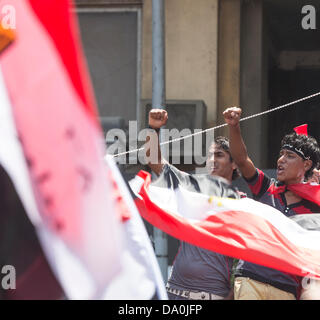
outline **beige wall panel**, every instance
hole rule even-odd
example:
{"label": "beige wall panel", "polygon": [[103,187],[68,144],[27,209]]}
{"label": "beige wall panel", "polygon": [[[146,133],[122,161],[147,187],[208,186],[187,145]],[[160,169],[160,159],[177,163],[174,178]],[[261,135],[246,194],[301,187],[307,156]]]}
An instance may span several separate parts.
{"label": "beige wall panel", "polygon": [[[221,0],[219,8],[219,31],[218,54],[218,90],[217,99],[218,103],[217,108],[217,122],[220,124],[224,123],[224,119],[222,114],[226,107],[235,106],[240,106],[240,45],[241,1],[237,0]],[[224,135],[228,135],[228,131],[226,127],[219,130],[217,134]]]}
{"label": "beige wall panel", "polygon": [[[218,6],[218,0],[169,0],[165,1],[166,9],[166,99],[177,99],[204,100],[207,106],[207,119],[208,125],[214,125],[216,118],[217,90],[217,48],[218,26],[217,20]],[[152,96],[152,0],[145,0],[143,10],[143,43],[142,66],[142,98],[150,99]]]}

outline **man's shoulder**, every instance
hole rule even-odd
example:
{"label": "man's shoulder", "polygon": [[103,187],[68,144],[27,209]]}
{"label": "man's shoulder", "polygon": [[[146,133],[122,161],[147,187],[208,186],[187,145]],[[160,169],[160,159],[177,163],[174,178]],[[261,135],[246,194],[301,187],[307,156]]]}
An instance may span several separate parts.
{"label": "man's shoulder", "polygon": [[188,190],[202,193],[208,195],[214,195],[222,197],[228,197],[237,198],[239,197],[234,187],[229,184],[227,180],[221,177],[216,176],[212,176],[208,174],[200,174],[188,173],[180,170],[174,166],[170,164],[166,164],[163,169],[161,176],[164,181],[170,181],[169,185],[173,185],[170,183],[172,182],[174,186],[179,185]]}
{"label": "man's shoulder", "polygon": [[245,179],[252,193],[255,200],[259,200],[263,195],[267,195],[269,193],[267,192],[273,185],[277,184],[275,178],[272,178],[266,173],[262,170],[258,168],[256,168],[256,172],[254,176],[248,179]]}

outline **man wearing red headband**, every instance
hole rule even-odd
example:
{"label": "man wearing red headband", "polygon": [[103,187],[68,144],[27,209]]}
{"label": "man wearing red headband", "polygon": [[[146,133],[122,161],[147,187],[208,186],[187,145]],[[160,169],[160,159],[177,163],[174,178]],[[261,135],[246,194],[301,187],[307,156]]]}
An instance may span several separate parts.
{"label": "man wearing red headband", "polygon": [[[241,108],[233,107],[225,110],[223,114],[229,129],[230,149],[231,154],[243,177],[247,182],[253,194],[254,199],[274,207],[289,217],[297,214],[316,213],[320,213],[320,193],[318,185],[302,184],[311,177],[314,168],[316,168],[320,160],[320,149],[315,139],[307,135],[306,126],[297,127],[294,133],[285,136],[281,143],[280,153],[277,162],[277,181],[272,180],[260,170],[256,168],[249,156],[241,135],[240,126]],[[297,293],[300,281],[297,277],[266,267],[244,261],[240,261],[237,267],[234,291],[235,299],[244,300],[279,300],[296,299],[298,295]]]}

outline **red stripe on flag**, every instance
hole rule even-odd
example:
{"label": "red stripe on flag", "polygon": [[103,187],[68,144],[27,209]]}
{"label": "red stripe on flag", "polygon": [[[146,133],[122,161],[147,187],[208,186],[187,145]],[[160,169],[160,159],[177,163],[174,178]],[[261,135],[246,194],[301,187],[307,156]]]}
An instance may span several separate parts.
{"label": "red stripe on flag", "polygon": [[97,113],[96,104],[89,76],[80,44],[80,34],[78,25],[76,15],[72,13],[73,5],[72,0],[29,0],[30,4],[32,7],[39,20],[47,31],[55,45],[76,90],[83,102],[86,109],[95,121],[97,121]]}

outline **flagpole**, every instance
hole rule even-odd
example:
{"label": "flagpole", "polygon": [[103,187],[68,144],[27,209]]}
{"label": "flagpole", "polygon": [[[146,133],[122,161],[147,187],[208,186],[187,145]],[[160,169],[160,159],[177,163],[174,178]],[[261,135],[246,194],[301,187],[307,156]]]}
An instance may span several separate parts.
{"label": "flagpole", "polygon": [[[160,108],[165,109],[165,31],[165,9],[164,0],[152,0],[152,108]],[[165,282],[168,277],[168,244],[167,235],[157,228],[154,227],[153,234],[154,232],[155,251],[164,280]],[[162,157],[167,158],[166,146],[161,146]],[[165,141],[163,130],[160,130],[159,137],[160,143]]]}

